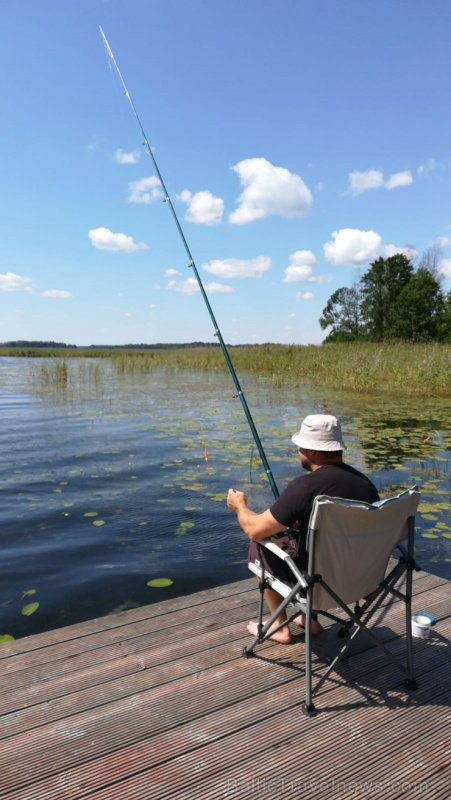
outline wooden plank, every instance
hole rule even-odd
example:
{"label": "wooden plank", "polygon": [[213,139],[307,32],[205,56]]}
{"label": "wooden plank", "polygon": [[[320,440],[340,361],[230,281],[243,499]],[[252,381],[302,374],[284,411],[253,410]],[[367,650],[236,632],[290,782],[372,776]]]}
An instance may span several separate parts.
{"label": "wooden plank", "polygon": [[[156,647],[157,640],[150,635],[138,637],[132,643],[128,639],[126,648],[107,648],[102,661],[87,666],[77,661],[78,666],[74,675],[75,663],[72,658],[68,662],[63,659],[58,666],[54,665],[51,679],[47,679],[48,670],[43,668],[31,668],[28,672],[24,670],[4,679],[4,691],[0,698],[0,712],[4,714],[64,695],[66,691],[73,692],[83,688],[95,687],[109,680],[111,681],[157,665],[162,665],[159,671],[153,671],[154,681],[159,674],[161,681],[172,680],[178,675],[203,669],[202,662],[192,657],[206,648],[216,647],[222,642],[227,642],[239,639],[241,648],[246,642],[244,620],[247,620],[247,607],[238,611],[238,619],[244,621],[238,626],[228,626],[212,633],[205,633],[185,639],[179,639],[173,644]],[[316,640],[317,646],[324,649],[318,655],[327,659],[332,651],[324,648],[329,640],[327,635]],[[214,658],[226,659],[230,647],[226,647],[215,653]],[[403,618],[397,614],[398,620],[393,633],[403,629]],[[372,645],[361,635],[359,647],[365,649]],[[428,609],[434,606],[434,613],[438,608],[431,599],[428,604]],[[22,678],[18,688],[14,689],[16,677]],[[7,726],[5,722],[0,737],[6,735]],[[386,608],[383,613],[387,622],[393,617],[387,617],[388,612]],[[170,660],[176,663],[169,668],[165,666]],[[103,693],[95,691],[100,701]],[[390,638],[391,632],[387,630],[386,639]],[[186,665],[185,661],[187,656],[191,656]],[[46,679],[36,682],[44,675]],[[232,622],[229,614],[227,621]]]}
{"label": "wooden plank", "polygon": [[[209,624],[214,625],[220,615],[229,612],[231,608],[248,605],[251,617],[255,615],[257,607],[255,581],[251,580],[232,585],[238,587],[238,593],[231,595],[227,586],[223,594],[217,589],[213,590],[212,599],[207,600],[205,592],[202,592],[202,603],[186,604],[186,598],[178,598],[179,606],[176,600],[168,601],[167,614],[162,613],[165,604],[159,604],[157,613],[149,615],[149,610],[155,606],[146,607],[147,616],[143,616],[143,609],[135,609],[105,618],[106,623],[99,625],[97,620],[68,628],[28,637],[17,642],[6,643],[0,647],[0,655],[6,660],[0,665],[3,678],[11,672],[27,669],[34,665],[42,664],[46,673],[49,662],[63,658],[74,658],[74,670],[79,668],[80,654],[82,659],[87,652],[120,642],[124,649],[127,640],[148,633],[160,630],[166,638],[172,635],[176,638],[180,636],[180,630],[176,626],[185,625],[187,636],[194,632],[196,626]],[[419,586],[423,588],[422,595],[432,585],[443,586],[442,581],[424,573],[415,573],[415,596],[419,600]],[[10,689],[10,685],[2,680],[0,691]],[[110,655],[106,651],[99,656],[109,659]],[[139,619],[135,619],[136,612],[140,612]],[[94,630],[92,626],[98,626],[100,630]],[[33,678],[35,682],[39,678],[36,674]],[[52,641],[58,633],[60,638]],[[171,626],[177,629],[170,633]],[[70,639],[67,631],[71,631]],[[51,636],[52,643],[48,643]]]}
{"label": "wooden plank", "polygon": [[225,613],[233,615],[235,610],[248,604],[249,610],[255,607],[255,594],[250,592],[222,599],[215,605],[211,603],[206,606],[177,609],[171,612],[165,617],[160,616],[156,619],[148,619],[89,634],[65,641],[47,646],[45,638],[43,647],[36,647],[31,651],[18,654],[5,660],[1,666],[2,676],[38,665],[44,665],[43,673],[47,672],[51,662],[71,658],[75,659],[75,670],[83,659],[105,660],[111,657],[105,648],[110,645],[118,652],[124,653],[128,640],[147,635],[167,641],[179,639],[184,633],[188,636],[196,631],[207,630],[221,627],[221,619]]}
{"label": "wooden plank", "polygon": [[[191,719],[204,717],[213,711],[233,705],[249,697],[255,698],[259,693],[268,693],[272,686],[291,683],[296,680],[299,685],[293,692],[297,700],[302,696],[304,680],[302,672],[287,661],[267,662],[257,659],[250,660],[240,659],[206,671],[198,677],[192,676],[178,680],[176,692],[169,684],[138,692],[136,683],[130,687],[130,694],[118,701],[109,703],[94,711],[90,710],[65,718],[63,728],[59,722],[34,729],[30,738],[27,732],[3,741],[2,748],[2,769],[0,773],[0,788],[13,777],[16,785],[31,774],[36,778],[53,771],[63,764],[70,766],[115,750],[118,740],[123,747],[154,735],[161,731],[174,729]],[[368,685],[362,689],[334,683],[321,698],[321,707],[330,711],[328,693],[333,694],[333,708],[345,705],[349,691],[362,702],[362,695],[374,693],[374,686],[400,685],[400,678],[394,668],[384,669],[382,675],[372,676],[364,653],[361,657],[361,673],[370,676]],[[421,640],[417,667],[421,670],[422,660],[429,664],[429,652],[426,643]],[[434,657],[434,663],[439,663],[438,658],[450,658],[449,649],[444,648]],[[287,649],[277,645],[274,649],[285,654]],[[17,747],[21,755],[21,764],[17,764]],[[78,704],[74,698],[74,712]]]}
{"label": "wooden plank", "polygon": [[[0,757],[0,794],[7,800],[72,800],[87,797],[103,800],[146,800],[233,797],[331,797],[332,780],[343,782],[336,797],[357,797],[354,782],[382,781],[375,796],[391,799],[406,795],[400,781],[413,775],[427,783],[428,796],[445,799],[443,780],[450,761],[446,741],[451,625],[449,582],[420,572],[414,579],[417,610],[431,611],[439,621],[428,641],[414,640],[415,666],[420,685],[418,692],[405,693],[401,674],[360,635],[333,680],[327,681],[316,701],[321,713],[309,720],[299,712],[305,686],[303,645],[286,647],[269,643],[259,647],[256,659],[241,658],[242,643],[248,640],[243,622],[256,615],[255,581],[239,582],[223,591],[203,592],[201,602],[187,603],[186,598],[160,603],[158,615],[138,609],[116,615],[117,628],[111,619],[78,625],[76,633],[63,631],[60,639],[42,634],[2,658],[0,669],[7,667],[5,680],[12,682],[0,695],[3,706]],[[396,654],[402,654],[404,610],[397,602],[380,609],[379,629]],[[336,643],[336,624],[314,640],[316,674],[321,675]],[[297,791],[292,779],[304,777],[304,766],[313,785]]]}
{"label": "wooden plank", "polygon": [[[380,760],[379,744],[383,747],[386,742],[386,727],[388,718],[394,719],[399,729],[394,738],[402,743],[402,748],[411,759],[412,749],[423,748],[430,738],[437,721],[428,713],[426,703],[434,702],[438,684],[431,676],[429,688],[422,687],[422,716],[417,719],[419,727],[410,725],[410,733],[405,731],[408,707],[402,717],[402,708],[394,718],[393,711],[385,703],[372,708],[370,717],[367,707],[356,707],[351,719],[339,712],[333,726],[330,715],[308,720],[300,714],[299,708],[288,707],[280,685],[273,690],[286,707],[277,715],[266,707],[256,721],[245,713],[238,722],[236,714],[225,717],[224,711],[215,725],[216,738],[211,740],[211,722],[207,718],[205,731],[201,724],[194,728],[191,722],[189,732],[178,728],[175,736],[169,733],[123,750],[106,758],[64,773],[64,782],[54,779],[43,780],[32,796],[21,790],[10,796],[11,800],[24,800],[29,797],[53,800],[67,796],[61,793],[62,785],[72,799],[93,794],[95,798],[164,797],[168,793],[175,797],[191,796],[190,786],[194,797],[218,797],[213,788],[227,783],[241,785],[242,791],[251,775],[258,776],[261,784],[265,776],[265,765],[269,761],[267,783],[274,777],[274,754],[279,767],[279,747],[285,748],[299,766],[299,752],[308,763],[309,780],[317,783],[327,761],[344,763],[347,770],[359,769],[363,753],[372,766]],[[185,753],[178,757],[174,756],[181,739],[185,744]],[[446,705],[450,699],[450,688],[444,679],[446,695],[441,698]],[[235,720],[235,732],[232,736],[226,726]],[[391,770],[396,762],[396,753],[390,750]],[[353,701],[348,689],[348,704]],[[288,772],[286,782],[294,776]],[[215,782],[208,781],[212,774]],[[350,751],[350,738],[354,744]],[[235,772],[223,772],[235,768]],[[95,792],[100,785],[100,793]]]}
{"label": "wooden plank", "polygon": [[[150,635],[138,637],[132,642],[128,639],[126,647],[110,648],[105,651],[103,660],[92,663],[81,663],[81,659],[62,659],[58,666],[54,665],[50,680],[46,668],[32,668],[28,671],[22,671],[18,677],[23,678],[14,692],[16,674],[3,679],[4,692],[0,697],[0,713],[5,713],[63,695],[66,689],[72,691],[85,687],[95,686],[109,680],[160,664],[175,660],[178,668],[183,671],[183,658],[200,652],[207,647],[215,647],[223,641],[228,642],[239,638],[241,647],[247,639],[241,637],[245,630],[244,623],[237,628],[229,625],[211,634],[210,632],[187,638],[179,638],[172,644],[162,644]],[[319,656],[327,659],[332,651],[324,648],[328,641],[327,635],[316,640],[316,646],[323,649]],[[437,614],[445,601],[428,600],[427,608]],[[403,629],[403,617],[397,614],[398,620],[394,628],[394,634]],[[360,636],[359,648],[367,648],[371,645],[366,638]],[[242,616],[238,612],[238,619],[247,620],[247,607]],[[170,670],[167,671],[167,680],[172,679]],[[391,635],[387,630],[386,640]],[[193,671],[198,667],[187,667]],[[385,609],[384,614],[388,621],[387,613]],[[232,621],[229,615],[227,622]]]}
{"label": "wooden plank", "polygon": [[0,648],[0,659],[21,653],[26,653],[36,648],[45,647],[89,635],[113,629],[117,629],[123,625],[144,620],[155,619],[161,616],[165,617],[172,611],[180,612],[184,609],[193,609],[198,605],[202,606],[223,599],[255,590],[255,579],[243,579],[239,581],[157,603],[147,605],[98,618],[26,637],[10,642],[2,644]]}
{"label": "wooden plank", "polygon": [[[15,641],[2,644],[0,648],[0,665],[2,659],[9,660],[11,656],[61,644],[84,637],[111,630],[117,631],[123,626],[146,621],[150,624],[163,624],[159,617],[166,619],[171,612],[181,613],[185,610],[196,616],[195,606],[204,606],[204,613],[207,614],[208,603],[224,600],[226,609],[228,597],[234,602],[240,594],[249,594],[249,602],[256,597],[256,579],[249,578],[230,584],[219,586],[211,589],[122,612],[38,634],[25,637]],[[448,580],[422,571],[414,574],[415,590],[416,595],[432,586],[447,586]],[[17,660],[18,670],[21,662]]]}

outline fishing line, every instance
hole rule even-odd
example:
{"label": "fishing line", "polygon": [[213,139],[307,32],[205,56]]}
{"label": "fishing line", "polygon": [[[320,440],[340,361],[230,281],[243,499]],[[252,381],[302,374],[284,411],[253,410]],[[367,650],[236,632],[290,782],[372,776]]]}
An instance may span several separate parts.
{"label": "fishing line", "polygon": [[157,163],[138,114],[107,39],[101,26],[99,28],[109,60],[114,66],[124,90],[124,92],[143,137],[143,143],[149,154],[164,194],[164,201],[168,205],[177,228],[189,260],[188,267],[192,269],[208,311],[214,328],[214,334],[217,338],[225,359],[248,423],[250,428],[274,496],[278,497],[279,493],[265,453],[236,373],[226,346],[216,320],[201,279],[178,218]]}

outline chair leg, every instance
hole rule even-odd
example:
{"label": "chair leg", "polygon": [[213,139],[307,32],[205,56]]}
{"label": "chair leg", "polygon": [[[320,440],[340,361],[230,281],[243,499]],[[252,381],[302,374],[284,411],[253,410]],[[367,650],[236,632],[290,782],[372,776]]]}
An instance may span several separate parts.
{"label": "chair leg", "polygon": [[306,695],[305,702],[302,708],[302,712],[307,716],[311,717],[316,715],[316,709],[312,701],[312,666],[311,662],[312,658],[311,645],[311,636],[312,600],[313,587],[312,589],[311,585],[307,591],[307,607],[305,625],[305,666],[306,688]]}
{"label": "chair leg", "polygon": [[264,572],[258,583],[259,591],[259,605],[257,625],[257,636],[247,645],[243,648],[242,655],[247,658],[254,656],[253,648],[262,639],[263,621],[264,599],[264,591],[267,586],[267,582],[264,577]]}
{"label": "chair leg", "polygon": [[406,628],[407,671],[407,676],[403,683],[406,689],[414,691],[418,689],[418,684],[414,677],[413,670],[413,652],[412,639],[411,608],[412,586],[412,569],[409,564],[407,568],[406,583],[406,599],[405,606]]}

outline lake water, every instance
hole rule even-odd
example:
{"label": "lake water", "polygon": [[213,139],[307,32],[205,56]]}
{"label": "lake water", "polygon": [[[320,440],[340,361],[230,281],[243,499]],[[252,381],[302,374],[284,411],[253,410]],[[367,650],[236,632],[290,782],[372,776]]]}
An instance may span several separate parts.
{"label": "lake water", "polygon": [[[246,562],[247,542],[224,500],[229,486],[246,490],[251,508],[264,511],[273,498],[230,375],[158,369],[147,375],[118,375],[108,360],[84,359],[69,361],[69,379],[60,389],[42,387],[42,360],[0,358],[0,543],[2,555],[2,578],[0,586],[0,634],[18,637],[248,577]],[[279,490],[300,471],[296,449],[289,440],[306,413],[332,412],[341,418],[348,450],[345,460],[366,472],[385,496],[417,483],[423,491],[418,520],[417,557],[424,569],[451,578],[451,438],[450,423],[451,401],[413,405],[399,397],[381,401],[327,393],[302,384],[285,389],[275,388],[266,380],[244,375],[239,377]],[[164,577],[173,583],[158,588],[147,583]]]}

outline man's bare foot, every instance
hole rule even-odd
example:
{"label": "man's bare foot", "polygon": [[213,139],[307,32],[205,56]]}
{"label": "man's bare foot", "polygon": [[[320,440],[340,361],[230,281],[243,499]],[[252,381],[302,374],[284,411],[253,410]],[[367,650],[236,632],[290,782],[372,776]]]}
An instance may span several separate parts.
{"label": "man's bare foot", "polygon": [[[285,644],[289,644],[292,642],[292,638],[291,633],[287,625],[268,637],[269,639],[278,643]],[[252,621],[247,624],[247,629],[250,634],[256,637],[258,632],[258,627],[257,623]]]}
{"label": "man's bare foot", "polygon": [[[314,635],[319,634],[323,632],[323,626],[319,623],[317,619],[311,619],[311,633]],[[293,622],[300,627],[305,629],[305,614],[302,614],[294,618]]]}

